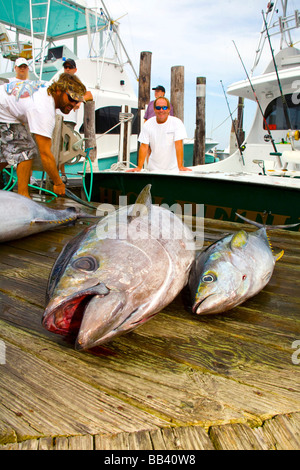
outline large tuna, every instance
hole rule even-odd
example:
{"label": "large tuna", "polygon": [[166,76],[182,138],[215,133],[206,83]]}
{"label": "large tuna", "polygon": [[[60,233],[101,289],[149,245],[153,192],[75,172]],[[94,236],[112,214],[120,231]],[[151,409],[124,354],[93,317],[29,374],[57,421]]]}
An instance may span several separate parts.
{"label": "large tuna", "polygon": [[134,329],[151,318],[173,300],[187,282],[189,271],[195,255],[193,237],[191,232],[174,213],[168,210],[151,204],[150,184],[143,190],[134,205],[123,207],[104,218],[97,224],[68,243],[54,265],[49,281],[47,298],[49,302],[43,317],[44,328],[59,334],[76,336],[76,349],[90,349]]}
{"label": "large tuna", "polygon": [[0,226],[0,242],[22,238],[33,234],[55,228],[64,225],[69,224],[80,218],[92,218],[93,216],[82,212],[73,207],[61,210],[53,209],[13,192],[0,190],[0,205],[1,209]]}

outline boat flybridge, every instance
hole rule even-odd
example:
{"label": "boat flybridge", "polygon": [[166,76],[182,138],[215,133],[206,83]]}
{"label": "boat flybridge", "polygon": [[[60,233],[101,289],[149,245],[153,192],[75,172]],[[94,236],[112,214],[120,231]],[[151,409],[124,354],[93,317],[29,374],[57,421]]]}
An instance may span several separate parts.
{"label": "boat flybridge", "polygon": [[[274,21],[274,16],[277,11],[277,1],[269,2],[263,24],[255,59],[250,78],[246,70],[247,79],[233,84],[227,89],[227,93],[257,102],[257,109],[251,129],[245,140],[235,152],[225,160],[206,166],[202,165],[193,167],[194,171],[209,172],[219,171],[224,172],[258,174],[278,176],[300,177],[300,50],[294,47],[290,32],[300,28],[300,14],[298,10],[287,16],[287,1],[281,2],[283,6],[283,15]],[[261,75],[253,76],[253,72],[258,65],[264,47],[268,47],[267,42],[272,45],[271,40],[276,35],[280,35],[280,49]],[[272,57],[269,48],[270,58]]]}
{"label": "boat flybridge", "polygon": [[[120,127],[127,119],[131,125],[130,149],[135,150],[137,141],[137,97],[132,85],[132,77],[137,80],[137,75],[119,33],[119,22],[112,19],[103,0],[99,1],[97,7],[88,8],[83,0],[9,0],[0,0],[0,49],[7,71],[0,74],[0,78],[4,81],[14,76],[14,62],[19,56],[28,59],[30,70],[29,78],[34,80],[39,79],[49,81],[55,79],[63,72],[63,61],[70,57],[76,61],[77,75],[92,93],[95,103],[95,117],[97,156],[99,162],[113,156],[118,156]],[[83,106],[78,113],[76,131],[83,134]]]}

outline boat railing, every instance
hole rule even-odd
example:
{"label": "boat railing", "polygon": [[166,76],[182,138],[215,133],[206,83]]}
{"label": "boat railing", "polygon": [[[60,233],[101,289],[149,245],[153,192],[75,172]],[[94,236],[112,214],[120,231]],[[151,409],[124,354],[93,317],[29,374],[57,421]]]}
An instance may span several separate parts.
{"label": "boat railing", "polygon": [[280,45],[280,49],[284,48],[283,47],[284,43],[289,47],[293,45],[293,43],[291,35],[291,31],[299,28],[300,24],[300,14],[299,10],[295,10],[293,14],[286,15],[287,7],[287,0],[282,2],[283,15],[278,17],[275,21],[273,21],[274,13],[279,11],[276,9],[277,5],[277,0],[276,0],[273,5],[268,8],[265,17],[267,25],[267,29],[264,21],[263,22],[258,45],[256,49],[256,53],[253,65],[251,71],[251,75],[252,75],[260,60],[264,47],[265,42],[267,38],[267,31],[268,29],[269,37],[281,35]]}

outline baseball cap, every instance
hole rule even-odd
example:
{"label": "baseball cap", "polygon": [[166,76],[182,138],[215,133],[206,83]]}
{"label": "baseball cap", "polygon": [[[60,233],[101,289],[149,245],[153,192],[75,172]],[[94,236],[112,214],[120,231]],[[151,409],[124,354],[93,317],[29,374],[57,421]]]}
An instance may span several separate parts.
{"label": "baseball cap", "polygon": [[85,100],[83,96],[83,95],[80,94],[75,92],[70,88],[65,92],[71,97],[69,98],[71,98],[76,101],[79,102],[84,102],[85,104]]}
{"label": "baseball cap", "polygon": [[26,65],[29,66],[28,61],[24,58],[18,58],[15,62],[15,66],[19,66],[18,67],[22,65]]}
{"label": "baseball cap", "polygon": [[159,90],[165,93],[165,88],[163,86],[159,85],[154,88],[151,89],[153,90]]}
{"label": "baseball cap", "polygon": [[65,66],[68,65],[72,68],[76,68],[76,64],[74,60],[70,58],[66,59],[63,63],[63,67],[67,67]]}

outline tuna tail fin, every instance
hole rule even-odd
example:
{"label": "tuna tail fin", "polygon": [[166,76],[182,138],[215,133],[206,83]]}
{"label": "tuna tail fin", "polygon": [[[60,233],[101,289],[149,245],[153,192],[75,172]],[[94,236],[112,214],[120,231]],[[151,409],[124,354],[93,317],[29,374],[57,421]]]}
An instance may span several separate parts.
{"label": "tuna tail fin", "polygon": [[268,230],[273,229],[280,229],[291,228],[296,227],[300,225],[300,223],[283,225],[270,225],[260,224],[259,222],[253,221],[237,213],[235,213],[237,216],[248,223],[253,225],[259,228],[264,228]]}
{"label": "tuna tail fin", "polygon": [[136,217],[146,215],[150,215],[151,207],[152,203],[151,192],[150,193],[151,188],[151,184],[147,184],[142,190],[138,196],[134,205],[129,208],[128,215],[130,217]]}

